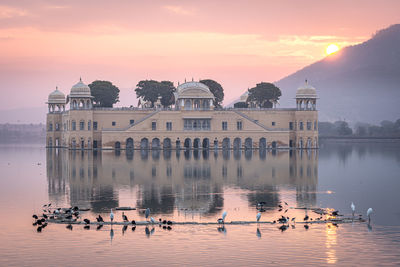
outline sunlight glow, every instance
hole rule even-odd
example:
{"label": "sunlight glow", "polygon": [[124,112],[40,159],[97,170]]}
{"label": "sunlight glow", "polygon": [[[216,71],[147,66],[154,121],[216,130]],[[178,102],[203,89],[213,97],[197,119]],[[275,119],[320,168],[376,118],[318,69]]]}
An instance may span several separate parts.
{"label": "sunlight glow", "polygon": [[329,55],[334,53],[338,51],[339,50],[339,46],[335,44],[330,44],[326,49],[326,54]]}

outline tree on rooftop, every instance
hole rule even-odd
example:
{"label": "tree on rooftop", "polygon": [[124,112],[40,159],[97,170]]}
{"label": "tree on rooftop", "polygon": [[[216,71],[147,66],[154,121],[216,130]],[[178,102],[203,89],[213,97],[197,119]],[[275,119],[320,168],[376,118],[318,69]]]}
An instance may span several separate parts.
{"label": "tree on rooftop", "polygon": [[113,107],[113,104],[119,102],[119,92],[120,92],[119,88],[114,85],[111,82],[107,81],[103,81],[97,80],[88,85],[90,88],[91,94],[93,97],[94,105],[100,107]]}
{"label": "tree on rooftop", "polygon": [[247,102],[254,102],[260,107],[272,108],[273,107],[273,103],[276,103],[279,99],[281,95],[281,90],[277,87],[274,84],[265,82],[261,82],[254,87],[248,90],[249,92],[248,99],[247,97]]}
{"label": "tree on rooftop", "polygon": [[217,82],[213,80],[209,79],[204,79],[206,80],[201,80],[199,81],[209,87],[210,91],[213,93],[215,98],[213,103],[215,107],[221,107],[222,102],[224,98],[224,90],[222,86]]}
{"label": "tree on rooftop", "polygon": [[164,107],[168,107],[174,103],[174,98],[173,94],[176,89],[171,81],[163,81],[159,82],[154,80],[143,80],[138,82],[135,91],[138,98],[141,97],[145,101],[151,102],[151,106],[154,107],[154,103],[157,101],[159,96],[161,96],[161,103]]}

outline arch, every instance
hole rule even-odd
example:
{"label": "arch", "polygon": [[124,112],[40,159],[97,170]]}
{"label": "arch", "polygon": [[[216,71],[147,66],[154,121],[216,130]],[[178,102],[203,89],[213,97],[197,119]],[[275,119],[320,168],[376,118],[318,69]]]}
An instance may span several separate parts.
{"label": "arch", "polygon": [[148,139],[147,138],[143,138],[141,139],[140,148],[143,149],[148,149],[149,143]]}
{"label": "arch", "polygon": [[259,144],[259,149],[263,149],[265,150],[267,146],[267,142],[266,138],[262,137],[261,139],[260,137]]}
{"label": "arch", "polygon": [[171,139],[169,138],[164,138],[163,143],[163,148],[166,149],[170,149],[172,148]]}
{"label": "arch", "polygon": [[192,103],[190,99],[186,99],[185,101],[184,108],[186,110],[191,110],[192,108]]}
{"label": "arch", "polygon": [[83,149],[85,148],[85,143],[84,138],[81,138],[80,143],[80,148]]}
{"label": "arch", "polygon": [[186,149],[190,149],[192,145],[191,140],[190,138],[186,138],[184,142],[184,146]]}
{"label": "arch", "polygon": [[276,149],[277,147],[277,143],[278,142],[274,141],[271,143],[272,149]]}
{"label": "arch", "polygon": [[92,146],[91,142],[91,138],[88,138],[87,147],[88,149],[92,149],[91,144]]}
{"label": "arch", "polygon": [[210,147],[210,142],[208,138],[204,138],[202,143],[202,147],[205,149],[209,149]]}
{"label": "arch", "polygon": [[76,109],[78,105],[77,106],[77,102],[78,101],[74,100],[72,102],[72,109]]}
{"label": "arch", "polygon": [[241,139],[237,137],[237,138],[234,139],[233,144],[233,148],[236,150],[241,149],[242,145],[241,143]]}
{"label": "arch", "polygon": [[86,103],[86,107],[87,109],[91,108],[91,104],[90,100],[87,100]]}
{"label": "arch", "polygon": [[318,148],[318,138],[315,138],[314,144],[314,148]]}
{"label": "arch", "polygon": [[200,109],[200,101],[201,100],[198,99],[194,100],[194,109]]}
{"label": "arch", "polygon": [[253,147],[253,143],[252,138],[249,137],[245,139],[245,144],[244,142],[245,149],[252,149]]}
{"label": "arch", "polygon": [[313,148],[312,147],[312,142],[311,138],[308,138],[307,141],[307,149]]}
{"label": "arch", "polygon": [[84,100],[80,100],[79,103],[79,109],[84,109],[85,108],[85,104]]}
{"label": "arch", "polygon": [[179,150],[181,146],[181,142],[179,138],[176,140],[176,149]]}
{"label": "arch", "polygon": [[153,138],[152,140],[152,144],[151,148],[154,149],[158,149],[162,148],[160,146],[160,139],[158,138]]}
{"label": "arch", "polygon": [[72,149],[76,149],[76,140],[74,137],[71,141],[71,145]]}
{"label": "arch", "polygon": [[223,139],[222,144],[222,148],[225,149],[230,149],[230,138],[227,137]]}
{"label": "arch", "polygon": [[134,148],[134,140],[131,138],[127,138],[126,141],[126,150],[133,150]]}
{"label": "arch", "polygon": [[193,142],[193,148],[196,149],[200,148],[200,144],[201,146],[200,142],[200,138],[195,138]]}
{"label": "arch", "polygon": [[209,109],[210,107],[210,103],[208,99],[204,99],[202,102],[202,108],[205,109]]}
{"label": "arch", "polygon": [[298,146],[301,150],[303,147],[303,142],[302,138],[299,139],[299,144]]}
{"label": "arch", "polygon": [[214,148],[217,149],[218,149],[218,142],[217,138],[215,138],[214,143]]}
{"label": "arch", "polygon": [[121,146],[121,144],[118,140],[117,143],[116,141],[114,147],[116,150],[120,150]]}

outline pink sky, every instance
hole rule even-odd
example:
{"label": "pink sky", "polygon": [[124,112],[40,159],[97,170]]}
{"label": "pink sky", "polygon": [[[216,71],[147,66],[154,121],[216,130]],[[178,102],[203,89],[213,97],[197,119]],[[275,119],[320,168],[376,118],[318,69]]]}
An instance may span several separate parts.
{"label": "pink sky", "polygon": [[110,80],[121,89],[120,105],[127,106],[136,103],[134,89],[138,81],[143,79],[170,80],[176,83],[185,80],[211,78],[221,83],[225,90],[225,105],[236,98],[248,88],[261,81],[276,81],[309,64],[325,57],[325,48],[332,42],[342,47],[362,42],[368,39],[378,30],[400,22],[400,1],[391,0],[370,1],[366,0],[336,1],[307,0],[253,1],[165,1],[115,1],[95,0],[91,1],[55,0],[25,1],[3,0],[0,4],[0,77],[2,97],[0,101],[1,109],[43,106],[49,93],[57,86],[66,94],[81,76],[84,82],[89,83],[97,79]]}

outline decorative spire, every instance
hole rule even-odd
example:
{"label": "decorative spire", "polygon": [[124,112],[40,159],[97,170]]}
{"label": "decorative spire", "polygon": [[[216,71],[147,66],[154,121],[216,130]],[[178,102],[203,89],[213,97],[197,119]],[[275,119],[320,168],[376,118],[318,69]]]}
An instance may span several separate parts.
{"label": "decorative spire", "polygon": [[80,78],[80,82],[82,82],[81,76]]}
{"label": "decorative spire", "polygon": [[308,84],[308,80],[306,78],[305,80],[305,84]]}
{"label": "decorative spire", "polygon": [[193,83],[194,79],[192,76],[192,81]]}

